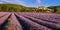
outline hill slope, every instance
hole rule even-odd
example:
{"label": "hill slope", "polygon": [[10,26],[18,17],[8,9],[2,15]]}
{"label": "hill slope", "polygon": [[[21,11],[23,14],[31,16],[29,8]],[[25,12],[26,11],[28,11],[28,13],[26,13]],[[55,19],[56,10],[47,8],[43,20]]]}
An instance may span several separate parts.
{"label": "hill slope", "polygon": [[0,4],[0,12],[24,12],[28,11],[26,12],[33,11],[33,9],[36,9],[33,7],[26,7],[21,5],[11,4]]}
{"label": "hill slope", "polygon": [[25,9],[25,7],[21,5],[9,4],[0,4],[0,11],[7,12],[5,11],[10,12],[17,11],[17,12],[23,9],[24,7]]}
{"label": "hill slope", "polygon": [[[40,12],[40,11],[36,9],[38,8],[32,7],[28,7],[20,5],[12,4],[0,4],[0,12]],[[60,13],[60,6],[49,6],[51,7],[47,7],[54,10],[54,13]]]}
{"label": "hill slope", "polygon": [[51,6],[47,8],[54,9],[54,13],[60,13],[60,6]]}

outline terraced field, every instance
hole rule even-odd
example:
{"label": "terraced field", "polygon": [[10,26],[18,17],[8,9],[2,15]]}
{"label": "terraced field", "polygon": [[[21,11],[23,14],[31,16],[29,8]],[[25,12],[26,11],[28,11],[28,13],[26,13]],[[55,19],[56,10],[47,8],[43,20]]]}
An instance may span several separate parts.
{"label": "terraced field", "polygon": [[11,12],[0,12],[0,30],[60,30],[60,14],[45,14],[35,13],[31,13],[19,12],[15,13]]}

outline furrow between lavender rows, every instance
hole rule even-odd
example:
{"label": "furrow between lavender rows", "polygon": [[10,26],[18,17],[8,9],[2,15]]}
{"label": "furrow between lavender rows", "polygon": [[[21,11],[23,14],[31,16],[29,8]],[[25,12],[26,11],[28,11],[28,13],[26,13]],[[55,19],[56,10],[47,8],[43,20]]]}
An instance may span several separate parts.
{"label": "furrow between lavender rows", "polygon": [[32,27],[34,27],[34,29],[39,30],[53,30],[49,28],[38,24],[39,23],[34,22],[29,19],[17,14],[16,14],[19,18],[20,21],[23,21],[27,24]]}

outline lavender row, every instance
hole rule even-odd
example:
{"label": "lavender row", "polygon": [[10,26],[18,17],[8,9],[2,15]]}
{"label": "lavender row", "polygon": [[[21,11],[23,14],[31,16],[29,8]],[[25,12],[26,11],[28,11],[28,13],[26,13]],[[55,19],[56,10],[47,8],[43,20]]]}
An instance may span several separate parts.
{"label": "lavender row", "polygon": [[[52,14],[51,16],[49,15],[44,16],[46,15],[40,15],[38,16],[31,16],[33,17],[44,20],[45,21],[53,22],[58,23],[60,24],[60,19],[54,19],[52,16],[51,18]],[[56,18],[57,18],[57,17],[56,16]]]}
{"label": "lavender row", "polygon": [[48,14],[36,13],[24,13],[18,12],[21,14],[25,14],[33,16],[38,16],[36,17],[40,16],[44,16],[46,18],[45,16],[50,17],[57,19],[60,19],[60,14]]}
{"label": "lavender row", "polygon": [[54,30],[60,30],[60,24],[57,24],[45,21],[38,19],[36,19],[36,18],[24,15],[23,16],[25,17],[32,20],[32,21],[36,22],[41,25],[45,26],[49,28],[52,28]]}
{"label": "lavender row", "polygon": [[46,27],[38,24],[24,17],[20,15],[16,14],[20,19],[21,20],[33,27],[34,27],[35,30],[53,30],[51,29]]}
{"label": "lavender row", "polygon": [[8,12],[0,12],[0,18],[6,15]]}
{"label": "lavender row", "polygon": [[8,20],[7,19],[10,15],[12,13],[8,13],[8,14],[4,16],[1,18],[0,19],[0,25],[4,23],[6,21],[4,20]]}
{"label": "lavender row", "polygon": [[8,20],[8,22],[5,26],[5,29],[8,30],[22,30],[22,26],[21,25],[17,20],[16,16],[15,16],[13,12],[11,16]]}
{"label": "lavender row", "polygon": [[[45,21],[53,22],[58,23],[60,23],[60,21],[58,20],[60,20],[60,16],[58,17],[59,16],[55,14],[40,14],[28,13],[20,13],[18,14],[25,15],[33,17],[44,20]],[[54,16],[52,15],[56,16],[56,18],[57,18],[59,19],[55,19],[55,18],[50,16]]]}

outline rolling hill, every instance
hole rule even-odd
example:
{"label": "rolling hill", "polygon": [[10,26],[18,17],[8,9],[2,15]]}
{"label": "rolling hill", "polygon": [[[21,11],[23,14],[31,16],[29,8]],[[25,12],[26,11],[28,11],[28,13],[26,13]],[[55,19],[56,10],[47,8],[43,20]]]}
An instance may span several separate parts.
{"label": "rolling hill", "polygon": [[47,8],[54,9],[54,13],[59,13],[60,15],[60,6],[51,6]]}
{"label": "rolling hill", "polygon": [[[40,11],[36,9],[38,8],[32,7],[27,7],[22,5],[10,4],[0,4],[0,12],[37,12]],[[50,6],[46,8],[53,9],[54,10],[53,13],[60,13],[60,6]]]}

